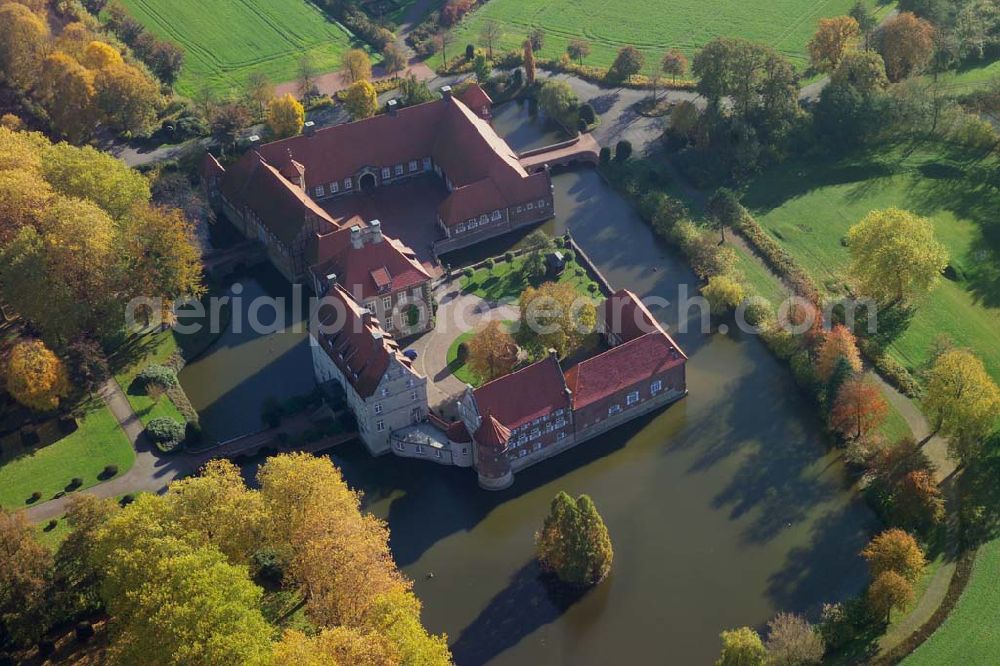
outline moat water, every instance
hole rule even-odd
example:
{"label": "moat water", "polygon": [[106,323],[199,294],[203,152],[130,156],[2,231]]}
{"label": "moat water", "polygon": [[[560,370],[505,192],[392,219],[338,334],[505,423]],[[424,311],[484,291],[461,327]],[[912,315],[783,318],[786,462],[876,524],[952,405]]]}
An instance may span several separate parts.
{"label": "moat water", "polygon": [[[875,517],[851,489],[839,459],[826,450],[814,410],[799,395],[787,370],[751,336],[675,332],[680,315],[674,305],[654,310],[688,354],[688,398],[518,475],[512,488],[497,494],[480,490],[471,471],[388,457],[373,459],[356,443],[330,454],[351,484],[365,493],[365,507],[389,521],[393,553],[424,603],[424,621],[433,632],[447,632],[458,665],[651,663],[710,664],[718,655],[720,630],[743,625],[761,627],[778,609],[817,613],[820,603],[844,598],[863,587],[865,573],[857,553],[876,524]],[[608,188],[593,170],[583,169],[554,176],[557,217],[545,227],[557,234],[568,229],[615,288],[628,287],[643,297],[658,296],[675,303],[679,285],[696,290],[696,279],[682,260],[657,241],[629,204]],[[223,439],[259,428],[260,405],[270,395],[282,397],[308,390],[312,383],[308,348],[302,334],[226,334],[215,348],[182,371],[181,380],[211,435]],[[581,597],[553,594],[540,583],[533,561],[533,536],[559,490],[592,496],[608,525],[615,549],[613,573],[603,584]],[[513,103],[500,109],[494,124],[520,150],[559,140],[538,120]],[[288,294],[289,288],[272,269],[261,270],[241,280],[244,293]]]}

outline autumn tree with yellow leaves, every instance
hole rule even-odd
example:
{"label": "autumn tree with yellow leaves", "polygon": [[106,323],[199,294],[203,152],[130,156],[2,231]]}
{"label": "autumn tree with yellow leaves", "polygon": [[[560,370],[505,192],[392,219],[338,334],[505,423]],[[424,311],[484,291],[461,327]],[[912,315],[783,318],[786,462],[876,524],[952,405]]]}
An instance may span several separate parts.
{"label": "autumn tree with yellow leaves", "polygon": [[266,118],[267,125],[275,138],[280,139],[294,136],[300,133],[304,125],[305,117],[304,107],[290,92],[284,95],[273,99],[269,102]]}
{"label": "autumn tree with yellow leaves", "polygon": [[557,282],[547,282],[537,288],[529,287],[519,297],[520,319],[519,335],[523,345],[537,358],[552,348],[562,357],[578,349],[588,334],[593,333],[596,322],[596,310],[592,301],[580,295],[571,284]]}
{"label": "autumn tree with yellow leaves", "polygon": [[923,406],[934,415],[936,430],[949,437],[949,453],[962,464],[968,464],[981,450],[983,442],[997,426],[1000,415],[1000,389],[988,373],[982,361],[967,349],[951,349],[938,356],[929,371]]}
{"label": "autumn tree with yellow leaves", "polygon": [[855,47],[861,34],[858,22],[850,16],[839,16],[837,17],[820,19],[819,26],[816,32],[808,44],[808,49],[813,67],[822,72],[829,72],[836,69],[846,53]]}
{"label": "autumn tree with yellow leaves", "polygon": [[517,346],[512,336],[504,330],[503,324],[498,321],[491,321],[475,333],[468,343],[469,353],[467,363],[470,369],[483,381],[489,381],[510,373],[517,361]]}
{"label": "autumn tree with yellow leaves", "polygon": [[34,410],[46,411],[58,408],[61,399],[69,393],[69,384],[67,372],[62,362],[40,339],[25,339],[19,341],[12,346],[3,365],[3,378],[6,389],[18,402]]}

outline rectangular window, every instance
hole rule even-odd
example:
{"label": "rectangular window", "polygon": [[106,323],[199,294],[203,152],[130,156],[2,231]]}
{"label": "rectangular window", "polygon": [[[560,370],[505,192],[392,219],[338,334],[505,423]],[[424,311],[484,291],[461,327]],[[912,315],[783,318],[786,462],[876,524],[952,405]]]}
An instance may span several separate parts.
{"label": "rectangular window", "polygon": [[419,392],[416,390],[412,390],[410,393],[410,397],[411,401],[417,401],[419,398]]}
{"label": "rectangular window", "polygon": [[478,225],[478,223],[474,220],[470,220],[468,223],[468,229],[473,230],[471,229],[475,229]]}
{"label": "rectangular window", "polygon": [[339,190],[339,186],[338,182],[331,182],[329,185],[329,190],[331,194],[336,194]]}
{"label": "rectangular window", "polygon": [[348,191],[352,189],[353,183],[352,179],[350,178],[345,178],[344,181],[344,187],[345,191]]}
{"label": "rectangular window", "polygon": [[543,445],[542,442],[537,442],[532,446],[533,451],[537,451],[541,449]]}
{"label": "rectangular window", "polygon": [[565,438],[566,437],[566,433],[564,432],[559,432],[557,435],[557,440],[561,440]]}
{"label": "rectangular window", "polygon": [[567,423],[565,419],[560,418],[555,422],[555,426],[553,426],[557,429],[563,428],[566,424]]}
{"label": "rectangular window", "polygon": [[456,226],[456,233],[462,233],[464,232],[466,228],[464,224],[460,224]]}
{"label": "rectangular window", "polygon": [[384,311],[388,312],[392,307],[392,296],[387,296],[382,298],[382,303]]}
{"label": "rectangular window", "polygon": [[432,162],[431,158],[427,157],[423,158],[423,167],[424,171],[428,171],[431,170],[432,166]]}
{"label": "rectangular window", "polygon": [[518,213],[522,213],[524,209],[523,206],[517,206],[516,211]]}
{"label": "rectangular window", "polygon": [[526,434],[523,434],[518,438],[517,443],[519,445],[521,445],[527,442],[528,438]]}
{"label": "rectangular window", "polygon": [[609,416],[621,412],[621,408],[620,404],[614,404],[609,407],[608,412]]}
{"label": "rectangular window", "polygon": [[404,172],[404,168],[402,164],[399,164],[395,165],[394,170],[395,176],[402,176]]}
{"label": "rectangular window", "polygon": [[539,200],[538,203],[538,207],[540,208],[544,208],[546,205],[546,201],[544,200]]}
{"label": "rectangular window", "polygon": [[636,390],[629,393],[626,398],[627,406],[633,405],[639,402],[639,391]]}
{"label": "rectangular window", "polygon": [[439,449],[434,449],[434,454],[435,458],[440,459],[441,457],[441,450]]}
{"label": "rectangular window", "polygon": [[531,431],[530,435],[530,439],[535,439],[541,435],[541,431],[539,428],[535,428]]}
{"label": "rectangular window", "polygon": [[388,387],[383,387],[380,392],[381,396],[385,397],[389,395],[390,391]]}
{"label": "rectangular window", "polygon": [[480,225],[484,225],[488,223],[489,219],[487,215],[486,214],[482,214],[479,219],[479,221]]}
{"label": "rectangular window", "polygon": [[662,380],[656,380],[651,383],[650,388],[650,392],[655,395],[657,393],[662,390]]}
{"label": "rectangular window", "polygon": [[463,455],[467,455],[468,451],[467,447],[463,447],[461,450],[461,454]]}
{"label": "rectangular window", "polygon": [[500,210],[494,210],[492,214],[491,213],[491,218],[493,221],[497,221],[501,219],[502,215]]}
{"label": "rectangular window", "polygon": [[409,170],[410,172],[414,172],[418,170],[418,162],[415,160],[411,160],[409,163]]}
{"label": "rectangular window", "polygon": [[423,446],[418,444],[415,448],[415,452],[419,455],[421,455],[425,452]]}
{"label": "rectangular window", "polygon": [[383,410],[383,407],[381,403],[375,403],[374,406],[374,413],[377,415],[381,414]]}
{"label": "rectangular window", "polygon": [[521,449],[518,454],[519,457],[523,457],[527,455],[528,452],[527,449]]}
{"label": "rectangular window", "polygon": [[395,448],[400,451],[405,451],[405,446],[403,442],[396,442],[395,444]]}
{"label": "rectangular window", "polygon": [[370,314],[374,315],[376,314],[375,301],[367,301],[364,305],[365,308]]}
{"label": "rectangular window", "polygon": [[533,210],[534,208],[534,204],[529,202],[526,206],[527,210]]}
{"label": "rectangular window", "polygon": [[376,431],[379,432],[383,432],[385,429],[384,421],[379,419],[376,423]]}
{"label": "rectangular window", "polygon": [[413,299],[421,300],[423,296],[422,289],[421,287],[414,287],[411,293]]}
{"label": "rectangular window", "polygon": [[315,187],[315,196],[319,197],[324,196],[325,192],[323,184]]}
{"label": "rectangular window", "polygon": [[383,167],[381,170],[382,179],[384,180],[388,180],[391,176],[391,171],[389,167]]}
{"label": "rectangular window", "polygon": [[414,381],[412,378],[408,378],[406,381],[406,386],[409,387],[413,387],[414,385]]}

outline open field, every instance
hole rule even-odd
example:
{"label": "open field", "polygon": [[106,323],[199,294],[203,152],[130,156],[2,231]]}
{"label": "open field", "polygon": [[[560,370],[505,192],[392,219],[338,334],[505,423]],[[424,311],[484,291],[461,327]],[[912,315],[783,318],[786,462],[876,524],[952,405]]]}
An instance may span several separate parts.
{"label": "open field", "polygon": [[77,430],[49,444],[37,447],[24,454],[13,453],[11,446],[5,446],[0,456],[0,506],[11,510],[25,507],[27,500],[35,490],[42,494],[42,501],[51,499],[56,492],[64,491],[74,476],[84,481],[78,490],[93,486],[100,482],[98,476],[107,465],[117,465],[119,474],[124,474],[134,463],[135,456],[131,445],[108,408],[100,400],[95,400],[86,416],[80,420]]}
{"label": "open field", "polygon": [[830,293],[842,293],[849,261],[849,251],[840,243],[850,227],[872,210],[893,206],[908,209],[931,219],[938,239],[948,247],[955,272],[953,279],[943,279],[932,293],[920,302],[908,327],[892,344],[889,351],[910,370],[919,370],[928,360],[930,346],[939,335],[946,335],[959,345],[969,347],[983,359],[993,377],[1000,381],[1000,343],[996,334],[1000,327],[1000,240],[995,212],[1000,206],[1000,192],[986,184],[980,169],[995,169],[995,161],[930,145],[906,150],[898,149],[879,156],[868,155],[837,159],[825,157],[787,163],[764,174],[752,184],[743,202],[759,220]]}
{"label": "open field", "polygon": [[1000,605],[1000,540],[994,540],[981,547],[974,565],[972,576],[958,603],[942,626],[921,646],[902,663],[906,666],[917,666],[945,664],[961,664],[968,666],[996,664],[1000,653],[1000,629],[995,621],[997,609]]}
{"label": "open field", "polygon": [[[678,0],[668,3],[650,3],[639,0],[620,0],[616,2],[597,0],[491,0],[467,17],[455,31],[457,44],[480,43],[478,37],[484,21],[494,19],[503,26],[502,48],[506,49],[519,48],[529,30],[538,27],[545,31],[545,39],[541,54],[542,58],[560,58],[570,40],[581,37],[591,43],[592,53],[583,64],[609,66],[618,49],[630,44],[658,59],[669,48],[678,47],[690,57],[694,51],[716,37],[743,37],[771,45],[790,58],[802,70],[808,65],[806,46],[820,18],[848,14],[854,0],[745,0],[741,2],[712,3],[701,0]],[[865,0],[869,6],[875,7],[874,0]]]}
{"label": "open field", "polygon": [[196,0],[122,0],[129,12],[155,34],[176,42],[185,50],[185,63],[176,87],[181,94],[191,95],[206,87],[219,94],[242,86],[251,72],[262,71],[275,82],[295,80],[300,59],[307,54],[312,57],[318,71],[323,72],[338,68],[341,54],[351,47],[352,36],[342,26],[332,21],[307,0],[214,0],[207,2]]}

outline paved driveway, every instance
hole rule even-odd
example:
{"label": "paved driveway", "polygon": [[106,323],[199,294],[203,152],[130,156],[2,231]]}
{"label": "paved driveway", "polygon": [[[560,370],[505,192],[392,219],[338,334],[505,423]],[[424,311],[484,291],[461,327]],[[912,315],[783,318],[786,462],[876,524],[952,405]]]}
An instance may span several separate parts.
{"label": "paved driveway", "polygon": [[438,304],[436,323],[434,330],[423,335],[407,347],[419,353],[414,367],[428,378],[428,400],[432,408],[438,407],[463,391],[465,385],[455,377],[448,368],[447,353],[452,343],[459,335],[491,320],[515,320],[519,318],[519,311],[516,304],[502,304],[490,303],[475,295],[461,293],[458,278],[448,281],[442,281],[434,290],[433,295]]}

